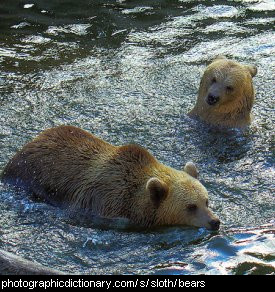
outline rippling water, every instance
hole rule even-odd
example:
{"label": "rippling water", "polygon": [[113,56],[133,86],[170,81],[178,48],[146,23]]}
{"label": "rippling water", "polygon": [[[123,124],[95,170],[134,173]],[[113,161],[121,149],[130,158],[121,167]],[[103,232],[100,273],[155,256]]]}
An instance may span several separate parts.
{"label": "rippling water", "polygon": [[[45,128],[65,123],[81,127],[116,145],[135,142],[147,148],[162,162],[179,169],[189,160],[195,161],[200,169],[202,181],[209,191],[211,206],[223,221],[220,232],[212,232],[202,229],[174,227],[145,231],[126,228],[124,222],[89,223],[81,218],[74,218],[64,211],[40,202],[34,202],[26,195],[15,191],[0,184],[0,247],[24,257],[61,270],[79,273],[108,274],[266,274],[275,273],[274,168],[274,60],[275,46],[274,25],[275,1],[187,1],[183,0],[133,1],[92,1],[84,0],[18,1],[0,1],[0,173],[14,152]],[[256,91],[256,102],[253,109],[254,119],[251,127],[242,132],[235,130],[224,132],[216,132],[189,119],[186,114],[194,104],[201,75],[208,61],[219,53],[243,62],[257,65],[258,73],[254,80]]]}

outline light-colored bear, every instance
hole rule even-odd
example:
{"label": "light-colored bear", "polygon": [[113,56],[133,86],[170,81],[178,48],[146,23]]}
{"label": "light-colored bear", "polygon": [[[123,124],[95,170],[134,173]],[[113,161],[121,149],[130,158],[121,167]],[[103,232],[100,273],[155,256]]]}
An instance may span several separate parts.
{"label": "light-colored bear", "polygon": [[194,164],[189,162],[182,171],[174,169],[162,164],[145,149],[140,146],[132,144],[121,146],[114,146],[77,127],[69,126],[58,126],[44,131],[31,142],[25,145],[9,162],[3,172],[3,181],[20,186],[52,203],[59,203],[68,207],[90,211],[92,214],[109,218],[128,218],[132,223],[147,227],[161,225],[185,225],[203,227],[215,230],[219,229],[220,221],[208,208],[208,192],[198,179],[198,172]]}
{"label": "light-colored bear", "polygon": [[237,62],[230,60],[223,56],[218,56],[206,69],[201,80],[197,101],[194,108],[188,113],[192,117],[197,118],[211,125],[219,127],[240,128],[247,126],[251,123],[251,111],[254,101],[254,91],[252,79],[257,73],[257,69],[255,66],[247,65],[243,65]]}

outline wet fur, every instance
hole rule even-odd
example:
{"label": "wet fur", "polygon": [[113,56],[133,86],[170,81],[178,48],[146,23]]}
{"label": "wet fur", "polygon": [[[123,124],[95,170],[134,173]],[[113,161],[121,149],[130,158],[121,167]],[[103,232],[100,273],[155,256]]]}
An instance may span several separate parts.
{"label": "wet fur", "polygon": [[[218,218],[205,206],[208,196],[207,191],[197,179],[198,172],[195,166],[190,162],[186,164],[184,171],[177,170],[162,164],[156,159],[143,147],[133,144],[121,146],[114,146],[77,127],[69,126],[58,126],[44,131],[32,141],[24,146],[9,162],[4,170],[2,178],[4,182],[21,187],[41,198],[43,198],[52,203],[83,212],[87,212],[97,216],[109,218],[124,218],[129,219],[131,223],[146,227],[161,225],[179,224],[210,228],[209,222]],[[186,208],[188,204],[197,204],[199,211],[193,214]]]}
{"label": "wet fur", "polygon": [[[37,196],[45,198],[49,202],[86,210],[92,210],[94,214],[98,214],[109,217],[129,217],[128,211],[134,203],[132,194],[140,187],[140,168],[146,168],[152,162],[156,161],[146,150],[139,146],[135,145],[130,145],[119,147],[114,146],[98,138],[87,132],[72,126],[62,126],[47,130],[40,134],[36,139],[24,146],[22,150],[18,152],[8,164],[4,170],[3,175],[3,180],[12,184],[23,187]],[[133,169],[134,164],[138,166]],[[131,162],[128,169],[129,161]]]}
{"label": "wet fur", "polygon": [[[254,102],[255,96],[252,78],[256,73],[256,67],[242,65],[234,61],[226,59],[225,57],[218,57],[206,69],[201,81],[197,101],[193,109],[189,113],[190,117],[198,118],[213,126],[232,128],[241,128],[247,126],[251,123],[251,110]],[[226,102],[215,106],[208,105],[205,100],[210,81],[214,76],[220,79],[225,78],[231,78],[234,85],[234,92],[231,96],[229,92]]]}

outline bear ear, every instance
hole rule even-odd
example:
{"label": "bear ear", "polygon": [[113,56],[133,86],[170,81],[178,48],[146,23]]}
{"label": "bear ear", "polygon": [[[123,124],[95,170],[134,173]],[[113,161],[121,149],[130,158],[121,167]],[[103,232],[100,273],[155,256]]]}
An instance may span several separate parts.
{"label": "bear ear", "polygon": [[257,73],[257,67],[253,65],[245,65],[245,66],[248,70],[252,77],[254,77]]}
{"label": "bear ear", "polygon": [[224,56],[222,55],[218,55],[214,57],[211,62],[212,63],[218,60],[224,60],[228,59]]}
{"label": "bear ear", "polygon": [[184,167],[184,171],[190,175],[191,176],[197,179],[198,179],[199,175],[199,172],[197,168],[193,162],[190,161],[186,163]]}
{"label": "bear ear", "polygon": [[169,190],[168,186],[163,182],[157,178],[155,177],[148,179],[146,186],[146,189],[150,194],[151,199],[156,207],[159,207],[160,203],[164,200],[165,200],[168,194]]}

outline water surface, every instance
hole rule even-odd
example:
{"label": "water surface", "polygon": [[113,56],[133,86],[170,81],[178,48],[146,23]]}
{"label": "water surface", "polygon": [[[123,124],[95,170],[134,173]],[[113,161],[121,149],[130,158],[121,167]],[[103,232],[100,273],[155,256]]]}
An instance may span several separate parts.
{"label": "water surface", "polygon": [[[116,145],[134,142],[144,146],[163,163],[179,169],[189,160],[193,160],[199,167],[202,183],[209,189],[210,206],[223,222],[220,232],[211,232],[206,230],[178,227],[163,228],[145,231],[126,228],[123,221],[103,224],[90,223],[80,218],[74,218],[64,211],[40,202],[35,202],[27,195],[0,184],[0,247],[4,249],[54,268],[77,273],[110,274],[267,274],[275,273],[274,214],[274,67],[275,39],[273,29],[275,5],[273,1],[191,1],[179,0],[163,1],[95,1],[82,0],[20,1],[9,0],[0,2],[0,171],[19,148],[45,128],[63,124],[71,124],[83,128]],[[256,91],[256,101],[253,110],[254,120],[251,126],[243,131],[216,131],[189,119],[186,114],[194,105],[201,75],[205,67],[214,56],[221,54],[244,63],[258,66],[258,73],[254,80]]]}

